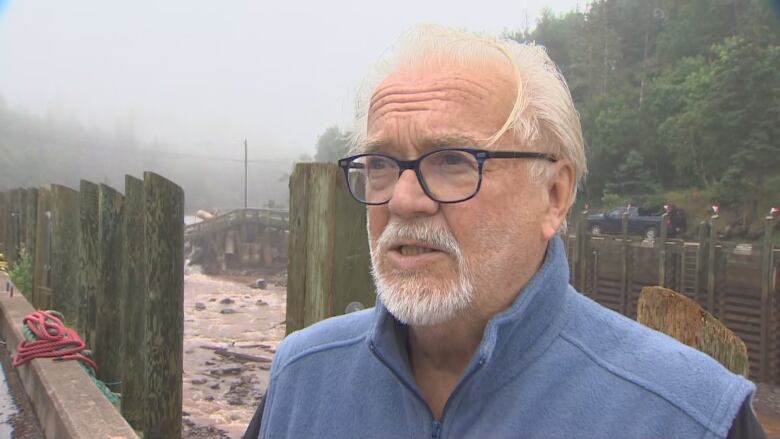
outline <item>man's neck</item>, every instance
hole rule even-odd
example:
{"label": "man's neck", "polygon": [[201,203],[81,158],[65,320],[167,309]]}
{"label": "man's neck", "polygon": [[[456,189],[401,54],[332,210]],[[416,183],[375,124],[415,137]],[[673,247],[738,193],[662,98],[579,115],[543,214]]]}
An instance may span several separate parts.
{"label": "man's neck", "polygon": [[410,327],[408,332],[409,350],[409,356],[413,375],[417,384],[437,420],[442,417],[445,404],[464,372],[482,339],[487,320],[467,317],[450,320],[443,324],[431,326],[415,327]]}

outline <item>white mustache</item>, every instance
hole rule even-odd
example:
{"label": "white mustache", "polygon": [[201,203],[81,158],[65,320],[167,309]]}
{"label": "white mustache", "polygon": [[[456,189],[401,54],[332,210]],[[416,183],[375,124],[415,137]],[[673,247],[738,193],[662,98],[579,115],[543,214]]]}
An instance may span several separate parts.
{"label": "white mustache", "polygon": [[423,245],[445,252],[454,256],[460,261],[463,256],[459,244],[450,230],[441,224],[429,221],[424,221],[404,222],[392,216],[377,242],[377,253],[382,254],[389,250],[399,246],[403,241],[416,241]]}

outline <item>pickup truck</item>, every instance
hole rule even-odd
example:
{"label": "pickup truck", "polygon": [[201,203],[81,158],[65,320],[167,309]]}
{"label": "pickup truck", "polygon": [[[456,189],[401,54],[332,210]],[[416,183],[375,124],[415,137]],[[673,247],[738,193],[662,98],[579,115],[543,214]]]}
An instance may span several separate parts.
{"label": "pickup truck", "polygon": [[622,232],[622,214],[628,210],[628,234],[643,235],[651,241],[659,235],[662,225],[666,227],[669,238],[685,231],[686,224],[684,213],[679,209],[672,209],[666,224],[662,224],[662,216],[659,210],[653,211],[632,206],[616,208],[604,213],[588,215],[588,230],[593,236],[607,233],[618,234]]}

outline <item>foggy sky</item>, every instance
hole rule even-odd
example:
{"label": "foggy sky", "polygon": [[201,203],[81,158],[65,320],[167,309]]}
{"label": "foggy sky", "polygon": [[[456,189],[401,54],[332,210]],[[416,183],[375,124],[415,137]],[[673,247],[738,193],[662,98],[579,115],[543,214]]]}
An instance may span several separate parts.
{"label": "foggy sky", "polygon": [[317,136],[333,123],[348,128],[354,104],[354,93],[370,65],[409,27],[417,23],[430,22],[495,33],[522,29],[527,18],[529,26],[544,6],[560,12],[584,7],[585,0],[488,0],[400,0],[388,2],[338,0],[322,1],[214,1],[0,0],[0,94],[8,106],[39,114],[65,114],[84,125],[111,132],[132,130],[143,142],[157,141],[177,150],[239,158],[243,156],[243,138],[249,139],[250,153],[256,158],[294,158],[303,153],[313,154]]}

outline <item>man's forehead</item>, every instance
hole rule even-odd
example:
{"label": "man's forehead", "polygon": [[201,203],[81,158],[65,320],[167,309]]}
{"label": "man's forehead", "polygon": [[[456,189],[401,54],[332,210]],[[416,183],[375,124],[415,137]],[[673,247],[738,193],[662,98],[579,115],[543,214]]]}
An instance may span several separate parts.
{"label": "man's forehead", "polygon": [[442,147],[483,147],[486,141],[504,124],[513,104],[516,89],[514,80],[509,71],[501,66],[476,64],[447,68],[425,66],[401,69],[391,74],[375,88],[368,111],[367,124],[367,139],[359,149],[365,151],[403,152],[409,149],[397,144],[401,139],[419,152]]}
{"label": "man's forehead", "polygon": [[[466,134],[455,132],[431,134],[424,135],[415,140],[417,145],[422,151],[441,148],[452,147],[462,147],[477,148],[482,146],[483,140],[477,139]],[[369,138],[361,147],[360,150],[365,153],[380,152],[395,152],[399,153],[404,150],[400,145],[396,144],[394,140],[380,137]]]}

